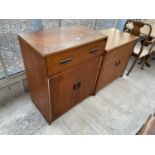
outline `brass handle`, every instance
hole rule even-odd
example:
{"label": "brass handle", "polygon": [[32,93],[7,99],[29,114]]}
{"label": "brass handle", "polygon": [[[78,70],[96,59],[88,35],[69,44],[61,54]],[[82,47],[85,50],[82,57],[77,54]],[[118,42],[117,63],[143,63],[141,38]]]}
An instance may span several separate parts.
{"label": "brass handle", "polygon": [[67,64],[71,62],[72,60],[72,58],[66,58],[68,59],[61,60],[59,63],[60,65],[65,64]]}
{"label": "brass handle", "polygon": [[91,54],[99,51],[99,49],[97,48],[93,48],[95,49],[92,49],[88,52]]}

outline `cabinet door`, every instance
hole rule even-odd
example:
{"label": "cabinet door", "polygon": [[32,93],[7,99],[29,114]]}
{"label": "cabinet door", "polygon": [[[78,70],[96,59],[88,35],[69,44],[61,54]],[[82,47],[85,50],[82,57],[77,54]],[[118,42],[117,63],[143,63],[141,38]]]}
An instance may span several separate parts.
{"label": "cabinet door", "polygon": [[118,77],[122,76],[128,63],[130,57],[132,53],[135,43],[136,42],[132,42],[128,44],[117,48],[113,50],[108,52],[105,56],[102,64],[100,73],[96,89],[96,92],[101,89],[108,84],[114,80]]}
{"label": "cabinet door", "polygon": [[118,57],[114,59],[113,59],[107,63],[103,63],[102,68],[101,66],[101,71],[100,73],[98,82],[97,87],[97,91],[99,90],[111,82],[118,77],[120,77],[123,73],[125,69],[128,62],[128,59],[124,57]]}
{"label": "cabinet door", "polygon": [[66,71],[55,76],[51,79],[50,80],[50,86],[51,104],[53,120],[57,118],[59,116],[84,99],[93,93],[94,93],[95,86],[97,77],[98,74],[102,56],[100,56],[87,60],[87,61],[72,68],[67,71]]}

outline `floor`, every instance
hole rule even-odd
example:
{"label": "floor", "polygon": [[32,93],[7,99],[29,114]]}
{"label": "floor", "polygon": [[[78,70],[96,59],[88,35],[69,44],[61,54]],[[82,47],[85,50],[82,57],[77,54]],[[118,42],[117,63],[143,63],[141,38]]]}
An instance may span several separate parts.
{"label": "floor", "polygon": [[135,134],[140,128],[147,118],[155,109],[155,61],[152,61],[152,68],[145,68],[145,70],[141,70],[137,64],[131,75],[127,77],[125,76],[117,79],[100,91],[98,92],[96,96],[92,96],[88,98],[76,106],[56,120],[49,126],[39,112],[32,103],[30,97],[29,93],[22,94],[22,95],[13,99],[7,103],[1,105],[0,110],[0,134],[18,134],[16,135],[31,134],[39,135],[46,134],[113,134],[118,135]]}

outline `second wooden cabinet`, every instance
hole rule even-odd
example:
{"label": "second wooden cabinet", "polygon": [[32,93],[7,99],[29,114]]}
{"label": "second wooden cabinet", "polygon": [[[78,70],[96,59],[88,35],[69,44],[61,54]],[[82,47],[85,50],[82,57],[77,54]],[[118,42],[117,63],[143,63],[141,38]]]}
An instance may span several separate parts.
{"label": "second wooden cabinet", "polygon": [[102,64],[101,65],[100,73],[98,79],[98,81],[96,87],[96,92],[98,91],[107,85],[111,82],[118,77],[122,76],[126,68],[131,55],[132,55],[133,50],[135,45],[137,41],[137,37],[120,31],[112,28],[111,29],[103,30],[100,32],[108,36],[108,40],[105,49],[105,53]]}

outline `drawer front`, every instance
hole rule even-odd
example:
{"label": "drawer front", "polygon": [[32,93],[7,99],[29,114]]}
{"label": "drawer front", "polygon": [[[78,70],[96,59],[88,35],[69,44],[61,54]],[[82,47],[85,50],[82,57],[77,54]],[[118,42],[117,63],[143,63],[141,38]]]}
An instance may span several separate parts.
{"label": "drawer front", "polygon": [[47,66],[48,76],[54,75],[54,74],[62,72],[71,67],[78,64],[79,63],[86,60],[86,59],[94,57],[100,55],[104,53],[104,49],[106,42],[106,40],[103,40],[89,44],[83,46],[78,48],[69,50],[58,54],[47,57],[46,62],[47,62]]}

